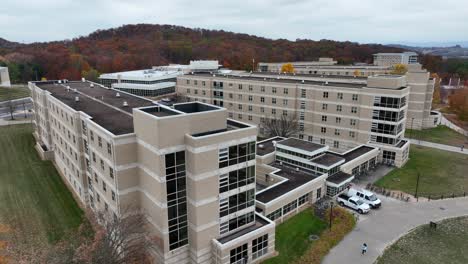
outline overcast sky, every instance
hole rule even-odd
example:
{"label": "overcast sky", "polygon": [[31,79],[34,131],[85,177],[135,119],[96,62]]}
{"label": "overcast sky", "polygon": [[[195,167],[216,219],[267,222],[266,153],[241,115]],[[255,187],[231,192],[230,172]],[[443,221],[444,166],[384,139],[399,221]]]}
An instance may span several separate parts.
{"label": "overcast sky", "polygon": [[286,38],[292,40],[299,38],[345,40],[367,43],[417,42],[447,42],[468,40],[468,1],[464,0],[347,0],[209,0],[204,1],[184,0],[11,0],[1,0],[0,9],[0,37],[13,41],[28,42],[70,39],[74,37],[86,35],[98,29],[105,29],[126,24],[143,23],[170,24],[211,29],[220,29],[257,35],[272,38]]}

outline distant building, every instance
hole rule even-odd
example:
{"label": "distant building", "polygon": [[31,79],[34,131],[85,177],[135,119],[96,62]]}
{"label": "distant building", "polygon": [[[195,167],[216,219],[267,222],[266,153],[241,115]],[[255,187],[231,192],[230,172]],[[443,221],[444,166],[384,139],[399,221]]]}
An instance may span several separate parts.
{"label": "distant building", "polygon": [[304,68],[320,66],[326,66],[336,65],[338,61],[334,61],[333,58],[319,58],[319,60],[317,61],[308,61],[286,62],[276,62],[270,63],[262,62],[258,63],[258,71],[265,72],[281,72],[281,67],[285,64],[289,63],[292,64],[295,70],[304,69]]}
{"label": "distant building", "polygon": [[10,78],[9,76],[9,72],[7,67],[0,67],[0,86],[7,86],[7,87],[11,86]]}
{"label": "distant building", "polygon": [[414,64],[418,63],[418,54],[414,52],[405,52],[401,53],[378,53],[373,55],[374,57],[374,65],[379,66],[392,66],[398,64]]}
{"label": "distant building", "polygon": [[102,84],[109,88],[113,88],[141,96],[158,96],[175,92],[176,77],[191,72],[204,72],[217,71],[220,66],[218,61],[212,61],[202,60],[200,61],[190,61],[189,65],[172,64],[167,66],[156,66],[151,69],[138,70],[103,74],[99,77],[101,84]]}

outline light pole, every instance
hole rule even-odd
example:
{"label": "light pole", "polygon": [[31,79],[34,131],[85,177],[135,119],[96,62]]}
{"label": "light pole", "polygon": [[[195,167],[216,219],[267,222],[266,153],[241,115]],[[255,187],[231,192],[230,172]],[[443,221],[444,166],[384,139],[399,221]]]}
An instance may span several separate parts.
{"label": "light pole", "polygon": [[413,125],[414,119],[413,117],[411,120],[411,127],[410,136],[410,140],[412,137],[413,129]]}
{"label": "light pole", "polygon": [[418,194],[419,182],[420,178],[420,174],[418,171],[417,177],[416,188],[415,193],[415,197],[418,201]]}
{"label": "light pole", "polygon": [[329,227],[331,231],[332,225],[332,220],[333,206],[334,204],[332,200],[330,203],[330,210],[329,223]]}

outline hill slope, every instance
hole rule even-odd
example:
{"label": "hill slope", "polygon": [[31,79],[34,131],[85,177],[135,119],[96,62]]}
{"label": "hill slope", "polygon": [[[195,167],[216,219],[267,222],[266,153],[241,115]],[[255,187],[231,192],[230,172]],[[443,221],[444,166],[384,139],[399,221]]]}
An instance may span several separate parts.
{"label": "hill slope", "polygon": [[[398,52],[402,49],[375,44],[361,44],[349,42],[339,42],[327,40],[314,41],[310,40],[302,40],[290,41],[281,39],[275,40],[244,34],[213,30],[193,29],[178,26],[164,25],[136,24],[105,30],[99,30],[87,36],[66,41],[13,45],[8,45],[0,50],[0,55],[12,63],[28,64],[23,69],[33,68],[39,72],[39,76],[44,76],[50,79],[61,78],[76,79],[80,77],[83,71],[95,69],[101,72],[110,72],[146,68],[156,65],[162,65],[170,63],[186,63],[192,59],[218,59],[224,66],[236,69],[244,69],[248,70],[252,68],[252,58],[255,62],[264,61],[280,61],[313,60],[319,57],[332,57],[341,62],[371,61],[373,52]],[[22,72],[19,78],[26,82],[28,76],[28,72]]]}

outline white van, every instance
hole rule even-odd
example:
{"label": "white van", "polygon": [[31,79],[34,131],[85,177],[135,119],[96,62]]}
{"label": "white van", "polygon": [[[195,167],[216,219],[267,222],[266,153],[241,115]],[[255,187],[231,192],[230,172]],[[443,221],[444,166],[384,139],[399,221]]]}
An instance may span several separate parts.
{"label": "white van", "polygon": [[361,199],[364,203],[368,204],[371,208],[375,209],[380,207],[381,205],[381,200],[377,198],[377,196],[373,193],[369,191],[362,189],[363,190],[359,190],[351,188],[348,192],[348,195],[351,196],[355,196]]}

